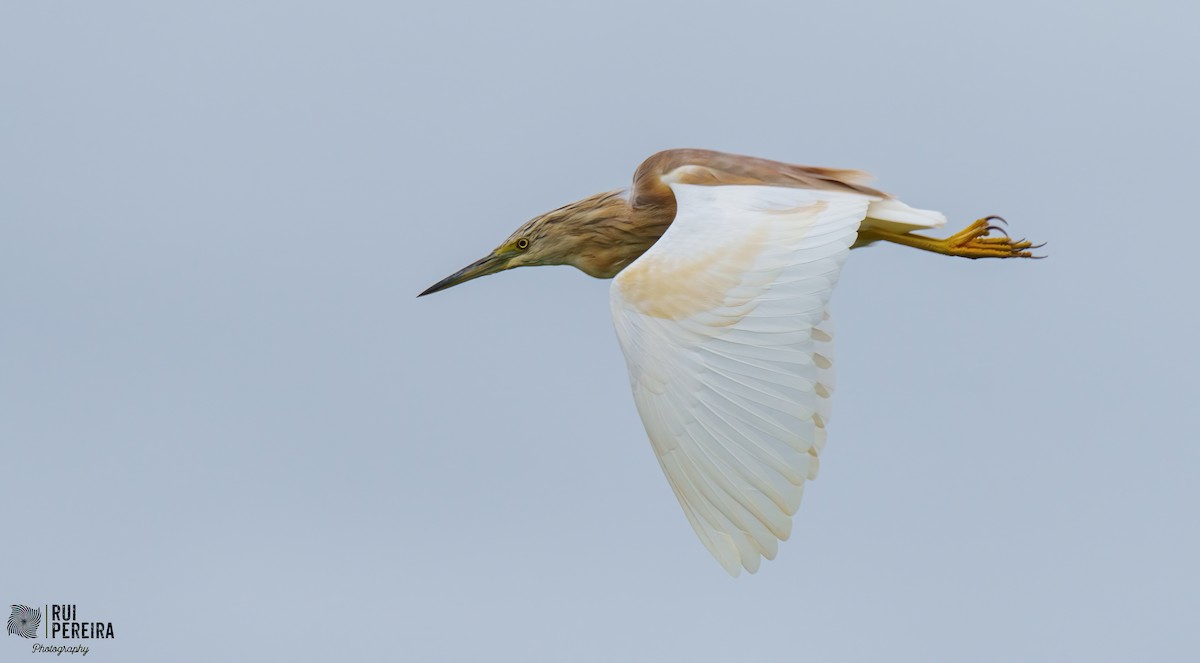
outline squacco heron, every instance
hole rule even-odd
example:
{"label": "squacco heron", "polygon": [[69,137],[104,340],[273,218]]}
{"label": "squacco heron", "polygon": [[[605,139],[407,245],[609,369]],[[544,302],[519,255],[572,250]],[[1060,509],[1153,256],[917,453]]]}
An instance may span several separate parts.
{"label": "squacco heron", "polygon": [[523,266],[567,264],[597,278],[615,278],[609,293],[615,329],[627,363],[636,406],[663,471],[699,539],[730,574],[757,571],[762,557],[774,559],[779,541],[787,539],[807,480],[815,479],[830,417],[830,398],[834,388],[833,331],[827,303],[850,249],[881,241],[963,258],[1032,258],[1030,241],[1012,240],[988,216],[943,239],[914,233],[944,225],[942,213],[916,209],[864,184],[870,177],[859,171],[800,166],[703,150],[683,149],[656,153],[637,168],[631,189],[599,193],[529,220],[487,256],[426,289],[424,296],[488,274]]}

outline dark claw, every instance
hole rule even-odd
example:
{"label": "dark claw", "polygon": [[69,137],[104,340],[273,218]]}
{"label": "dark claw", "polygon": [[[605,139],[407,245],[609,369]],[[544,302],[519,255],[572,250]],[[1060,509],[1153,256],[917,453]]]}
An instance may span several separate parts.
{"label": "dark claw", "polygon": [[1011,239],[1009,235],[1005,229],[997,226],[990,225],[985,227],[985,231],[996,231],[1002,234],[1007,238]]}
{"label": "dark claw", "polygon": [[984,218],[983,221],[987,222],[996,221],[1008,225],[1008,222],[1003,218],[997,215],[992,215]]}
{"label": "dark claw", "polygon": [[1036,245],[1032,245],[1028,248],[1032,249],[1036,249],[1044,247],[1044,246],[1048,243],[1044,242]]}

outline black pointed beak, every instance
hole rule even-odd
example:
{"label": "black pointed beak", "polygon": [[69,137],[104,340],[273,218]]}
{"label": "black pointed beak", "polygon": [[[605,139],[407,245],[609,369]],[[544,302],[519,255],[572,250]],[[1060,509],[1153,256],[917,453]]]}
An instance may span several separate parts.
{"label": "black pointed beak", "polygon": [[434,284],[418,295],[420,297],[441,291],[470,280],[508,269],[508,262],[507,258],[492,254],[466,267]]}

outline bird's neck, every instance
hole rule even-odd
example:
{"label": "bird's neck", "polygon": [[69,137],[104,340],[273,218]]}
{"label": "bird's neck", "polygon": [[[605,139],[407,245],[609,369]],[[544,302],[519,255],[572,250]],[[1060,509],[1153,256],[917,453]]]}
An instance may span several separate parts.
{"label": "bird's neck", "polygon": [[603,205],[590,211],[587,218],[580,218],[580,243],[570,263],[587,274],[597,278],[612,278],[640,256],[662,236],[674,216],[674,209],[667,215],[661,210],[637,209],[630,205],[626,196],[614,196],[607,199]]}

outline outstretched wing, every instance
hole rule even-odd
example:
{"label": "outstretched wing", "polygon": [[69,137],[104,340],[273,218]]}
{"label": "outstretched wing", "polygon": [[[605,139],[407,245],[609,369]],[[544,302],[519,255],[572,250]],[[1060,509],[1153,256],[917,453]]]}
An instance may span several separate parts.
{"label": "outstretched wing", "polygon": [[705,546],[731,574],[757,570],[761,557],[774,558],[779,540],[787,540],[806,480],[816,477],[819,451],[824,443],[832,381],[831,333],[826,306],[840,270],[871,202],[883,195],[850,184],[814,187],[737,183],[718,185],[687,183],[695,169],[686,165],[687,178],[664,171],[661,180],[674,196],[675,220],[655,245],[617,276],[610,291],[615,328],[627,361],[636,404],[659,461],[688,518]]}

